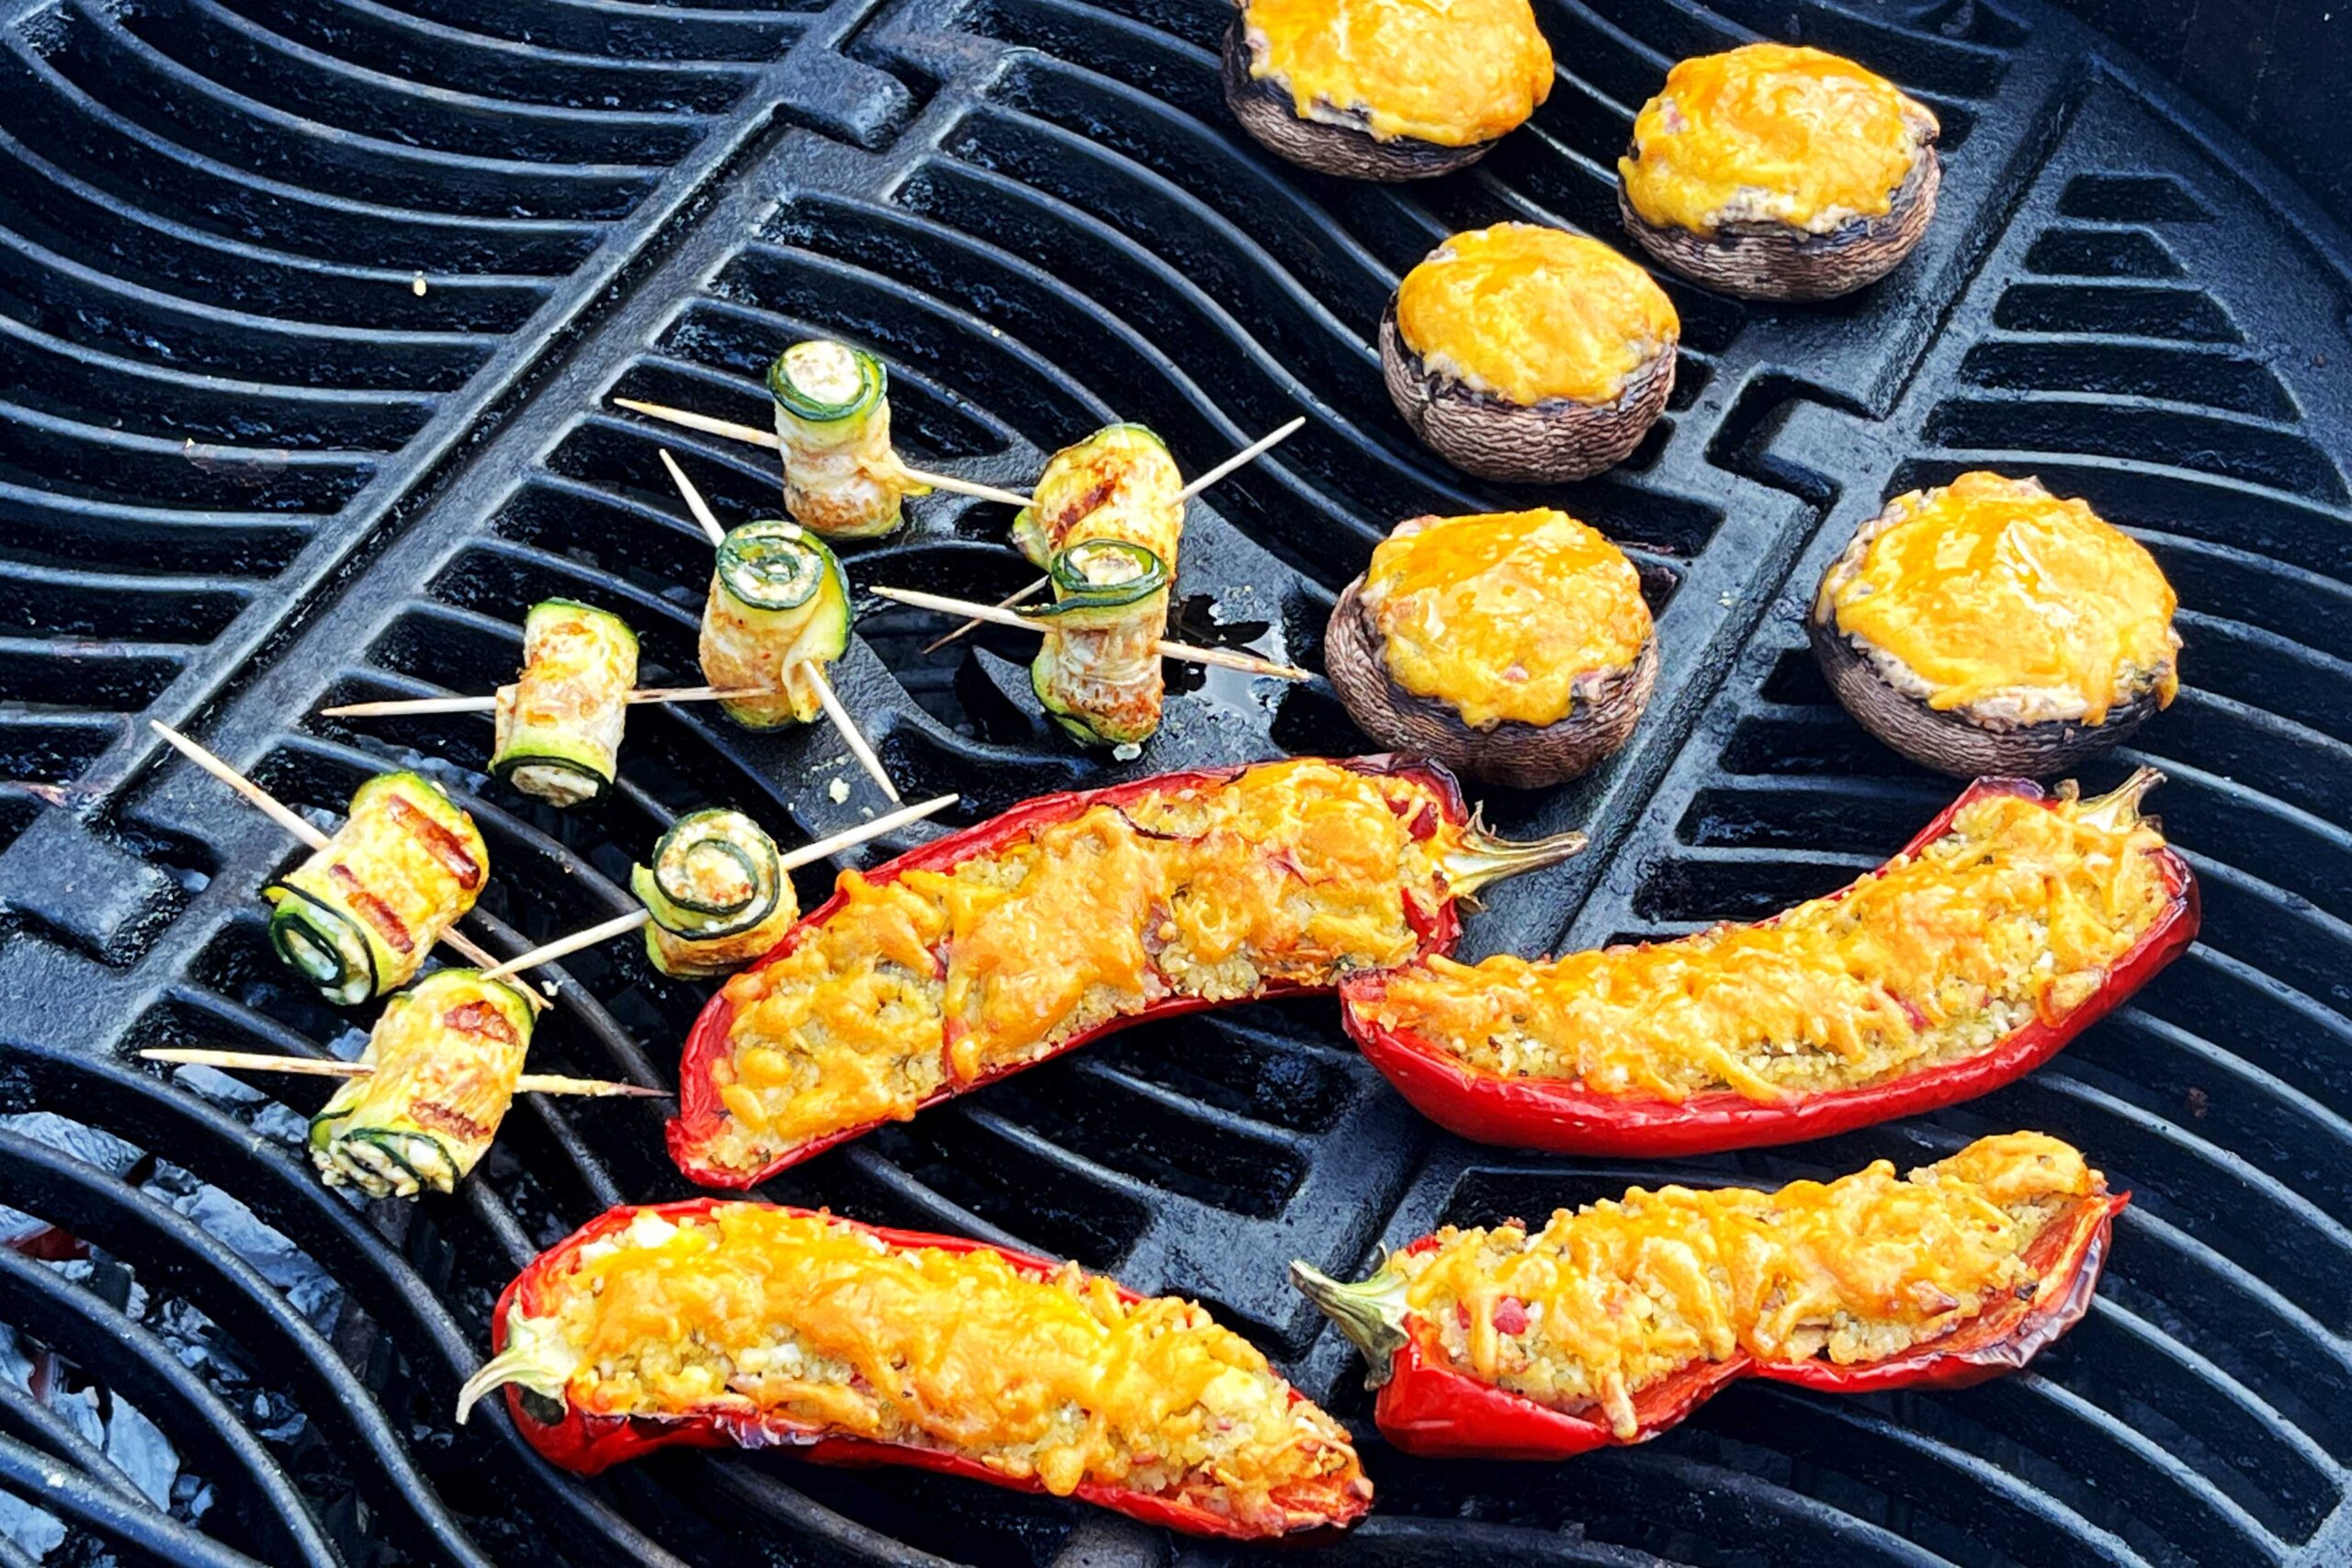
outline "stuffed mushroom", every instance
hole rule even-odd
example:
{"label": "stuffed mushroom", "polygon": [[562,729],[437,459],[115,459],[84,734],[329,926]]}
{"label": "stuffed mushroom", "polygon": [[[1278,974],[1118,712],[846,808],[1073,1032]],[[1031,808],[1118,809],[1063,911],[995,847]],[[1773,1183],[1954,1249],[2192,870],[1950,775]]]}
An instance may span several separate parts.
{"label": "stuffed mushroom", "polygon": [[2037,480],[1972,471],[1945,486],[1899,496],[1862,526],[1824,575],[1807,623],[1813,647],[1833,691],[1855,719],[1892,748],[1917,763],[1955,776],[2053,774],[2117,742],[2174,698],[2177,689],[2176,593],[2150,553],[2081,502],[2052,497]]}
{"label": "stuffed mushroom", "polygon": [[1577,776],[1624,744],[1655,685],[1659,660],[1653,624],[1634,564],[1597,531],[1555,509],[1513,513],[1409,519],[1375,548],[1369,569],[1340,595],[1327,631],[1326,669],[1355,723],[1376,740],[1485,781],[1522,787],[1547,785]]}
{"label": "stuffed mushroom", "polygon": [[1553,54],[1525,0],[1244,0],[1226,34],[1221,72],[1227,100],[1244,129],[1275,153],[1312,170],[1353,178],[1396,182],[1446,173],[1476,162],[1545,99],[1553,81]]}
{"label": "stuffed mushroom", "polygon": [[1707,287],[1739,297],[1788,300],[1821,299],[1844,295],[1883,277],[1918,243],[1933,213],[1940,175],[1935,115],[1889,82],[1850,61],[1810,48],[1759,43],[1679,62],[1636,118],[1630,149],[1619,164],[1621,211],[1630,234],[1661,264]]}
{"label": "stuffed mushroom", "polygon": [[1429,446],[1466,472],[1500,480],[1553,481],[1585,478],[1626,457],[1661,413],[1673,383],[1680,322],[1670,300],[1645,271],[1600,243],[1538,224],[1508,222],[1451,237],[1406,275],[1380,321],[1379,344],[1385,380],[1400,413]]}

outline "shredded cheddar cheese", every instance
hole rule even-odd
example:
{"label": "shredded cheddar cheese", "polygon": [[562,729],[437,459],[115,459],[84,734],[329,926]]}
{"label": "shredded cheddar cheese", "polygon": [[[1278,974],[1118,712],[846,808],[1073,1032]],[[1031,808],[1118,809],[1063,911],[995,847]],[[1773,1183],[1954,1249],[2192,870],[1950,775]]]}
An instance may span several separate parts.
{"label": "shredded cheddar cheese", "polygon": [[713,1066],[728,1120],[707,1152],[715,1164],[750,1171],[807,1141],[879,1120],[909,1118],[933,1092],[1044,1055],[1063,1039],[1171,996],[1234,999],[1278,981],[1327,986],[1350,970],[1398,964],[1417,950],[1407,898],[1432,907],[1444,896],[1446,857],[1465,842],[1426,784],[1309,759],[1252,767],[1224,784],[1148,795],[1119,808],[1099,806],[945,871],[910,871],[886,884],[843,874],[845,905],[780,961],[729,982],[731,1050]]}
{"label": "shredded cheddar cheese", "polygon": [[1398,290],[1396,320],[1404,343],[1435,372],[1522,407],[1556,397],[1599,405],[1618,398],[1631,374],[1675,347],[1680,323],[1672,303],[1645,270],[1602,243],[1543,225],[1508,222],[1453,236],[1408,273]]}
{"label": "shredded cheddar cheese", "polygon": [[1551,91],[1553,56],[1527,0],[1250,0],[1243,11],[1251,76],[1288,88],[1298,118],[1364,130],[1382,141],[1406,137],[1443,146],[1461,147],[1498,138],[1525,121]]}
{"label": "shredded cheddar cheese", "polygon": [[2052,497],[2037,480],[1973,471],[1942,487],[1899,496],[1864,530],[1824,580],[1815,615],[1857,643],[1891,684],[1939,710],[1965,709],[1992,722],[2103,721],[2111,706],[2153,688],[2166,705],[2177,692],[2176,594],[2148,550],[2102,519],[2082,500]]}
{"label": "shredded cheddar cheese", "polygon": [[1834,896],[1798,905],[1767,924],[1723,926],[1673,942],[1582,952],[1543,963],[1497,955],[1474,967],[1441,958],[1397,974],[1366,1008],[1380,1024],[1412,1032],[1484,1074],[1579,1082],[1598,1094],[1682,1100],[1695,1093],[1729,1089],[1758,1102],[1862,1084],[1980,1054],[2032,1019],[2061,1020],[2099,990],[2111,966],[2155,923],[2171,898],[2156,855],[2164,839],[2132,809],[2131,786],[2102,801],[2036,803],[2009,794],[1988,795],[1962,808],[1940,837]]}
{"label": "shredded cheddar cheese", "polygon": [[1741,1350],[1763,1361],[1798,1361],[1824,1355],[1839,1365],[1879,1359],[1948,1333],[2013,1292],[2032,1292],[2041,1282],[2023,1256],[2057,1212],[2102,1185],[2074,1147],[2041,1134],[1988,1136],[1902,1180],[1885,1159],[1831,1182],[1798,1181],[1778,1190],[1643,1189],[1572,1212],[1560,1210],[1534,1234],[1517,1226],[1440,1231],[1436,1247],[1394,1259],[1425,1353],[1482,1380],[1560,1409],[1599,1405],[1621,1439],[1639,1431],[1633,1398],[1641,1389],[1699,1360],[1720,1361]]}
{"label": "shredded cheddar cheese", "polygon": [[1758,43],[1679,62],[1634,120],[1632,152],[1618,163],[1627,197],[1639,216],[1653,226],[1707,232],[1731,221],[1772,220],[1824,234],[1856,218],[1883,217],[1937,127],[1931,113],[1883,78],[1848,60],[1809,48]]}
{"label": "shredded cheddar cheese", "polygon": [[722,1204],[680,1223],[647,1211],[623,1231],[583,1247],[573,1268],[547,1280],[535,1317],[511,1318],[509,1344],[566,1377],[562,1398],[574,1409],[603,1416],[711,1416],[955,1452],[1064,1496],[1087,1483],[1186,1498],[1243,1521],[1282,1527],[1284,1504],[1310,1489],[1369,1495],[1346,1432],[1311,1403],[1297,1399],[1253,1346],[1181,1298],[1125,1301],[1110,1282],[1068,1267],[1045,1279],[1019,1271],[996,1252],[898,1247],[839,1221],[749,1203]]}
{"label": "shredded cheddar cheese", "polygon": [[1375,548],[1360,596],[1375,626],[1390,677],[1411,694],[1452,705],[1469,727],[1488,728],[1504,721],[1544,726],[1567,717],[1581,686],[1635,662],[1654,630],[1636,570],[1625,556],[1596,531],[1556,509],[1537,509],[1520,513],[1410,520]]}

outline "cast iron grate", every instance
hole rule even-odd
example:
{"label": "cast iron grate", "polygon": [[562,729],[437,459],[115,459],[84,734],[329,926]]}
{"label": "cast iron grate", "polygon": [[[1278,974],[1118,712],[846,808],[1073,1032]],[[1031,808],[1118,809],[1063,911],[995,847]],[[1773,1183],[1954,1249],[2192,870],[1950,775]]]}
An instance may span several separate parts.
{"label": "cast iron grate", "polygon": [[[1398,516],[1561,500],[1629,546],[1660,615],[1668,670],[1635,745],[1574,791],[1489,801],[1506,829],[1590,828],[1591,854],[1496,898],[1472,942],[1529,950],[1763,911],[1874,863],[1947,793],[1872,746],[1826,700],[1793,618],[1825,558],[1883,495],[1978,465],[2036,471],[2142,531],[2184,592],[2192,689],[2147,736],[2211,895],[2206,941],[2138,1004],[2000,1098],[1821,1145],[1648,1171],[1494,1157],[1420,1124],[1306,1003],[1157,1024],[788,1172],[772,1195],[1019,1242],[1206,1299],[1346,1415],[1364,1414],[1351,1360],[1280,1281],[1291,1255],[1350,1270],[1380,1241],[1672,1176],[1785,1180],[2030,1122],[2078,1140],[2138,1195],[2094,1317],[2030,1375],[1964,1394],[1835,1402],[1742,1388],[1661,1442],[1551,1469],[1374,1462],[1385,1506],[1339,1552],[1363,1561],[2335,1562],[2345,1551],[2352,1355],[2347,798],[2344,282],[2335,232],[2103,44],[2027,6],[1543,0],[1562,74],[1536,125],[1465,175],[1401,191],[1302,175],[1238,135],[1217,100],[1210,0],[907,0],[888,6],[159,0],[38,6],[4,40],[17,90],[0,111],[0,565],[23,619],[0,644],[8,761],[0,859],[0,1183],[28,1255],[1,1254],[0,1521],[44,1461],[81,1477],[54,1505],[83,1544],[288,1561],[1208,1562],[1220,1556],[1033,1498],[741,1456],[673,1456],[586,1484],[547,1470],[496,1421],[456,1434],[446,1408],[514,1267],[605,1204],[680,1192],[645,1107],[527,1103],[456,1200],[355,1209],[318,1189],[291,1144],[317,1092],[130,1066],[129,1050],[165,1040],[347,1053],[353,1021],[288,985],[263,948],[252,890],[288,852],[281,834],[125,731],[136,711],[182,717],[300,809],[327,813],[387,762],[435,770],[491,840],[491,938],[519,946],[625,908],[628,864],[676,812],[725,801],[815,835],[876,800],[829,735],[749,737],[687,707],[633,716],[623,790],[599,813],[558,814],[487,784],[479,717],[345,724],[299,718],[332,698],[482,690],[513,669],[523,607],[553,592],[611,604],[642,630],[650,677],[687,676],[708,557],[655,458],[667,445],[729,520],[775,509],[763,456],[615,410],[629,395],[763,423],[757,371],[793,335],[839,333],[889,358],[901,441],[925,462],[1004,483],[1114,414],[1153,423],[1193,471],[1296,411],[1307,430],[1193,509],[1181,592],[1188,633],[1315,658],[1329,597]],[[1836,310],[1764,311],[1675,288],[1688,336],[1669,417],[1623,468],[1554,493],[1478,484],[1430,460],[1388,411],[1365,336],[1395,276],[1450,229],[1520,215],[1613,234],[1612,158],[1666,65],[1759,29],[1860,53],[1931,97],[1951,150],[1944,217],[1895,283]],[[841,682],[909,795],[961,789],[970,815],[1110,772],[1048,737],[1027,694],[1020,639],[986,634],[926,658],[935,623],[869,604]],[[627,945],[576,956],[537,1049],[550,1068],[664,1081],[702,990],[662,980]],[[1327,693],[1183,681],[1137,771],[1356,744]],[[854,554],[852,579],[1004,592],[1023,579],[997,508],[934,498],[908,534]],[[17,1395],[17,1347],[50,1402]]]}

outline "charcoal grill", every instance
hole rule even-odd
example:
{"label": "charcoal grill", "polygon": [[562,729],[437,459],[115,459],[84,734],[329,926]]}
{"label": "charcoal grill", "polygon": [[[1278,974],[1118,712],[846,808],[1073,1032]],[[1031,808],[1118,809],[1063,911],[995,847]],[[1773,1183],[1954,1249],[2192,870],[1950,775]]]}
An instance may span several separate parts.
{"label": "charcoal grill", "polygon": [[[1984,1100],[1819,1145],[1640,1168],[1498,1156],[1420,1123],[1306,1003],[1156,1024],[853,1145],[773,1182],[770,1196],[1017,1243],[1207,1301],[1346,1417],[1368,1416],[1351,1356],[1281,1281],[1294,1255],[1346,1274],[1383,1242],[1667,1179],[1782,1181],[2031,1124],[2075,1140],[2135,1195],[2093,1314],[2029,1373],[1970,1392],[1832,1400],[1748,1383],[1657,1443],[1554,1467],[1442,1465],[1370,1450],[1382,1510],[1330,1554],[1350,1562],[2352,1562],[2352,514],[2346,235],[2228,130],[2098,35],[2030,0],[1537,0],[1563,72],[1537,122],[1469,172],[1404,190],[1330,182],[1269,161],[1218,103],[1216,0],[42,0],[0,33],[0,1525],[40,1496],[72,1562],[103,1552],[175,1562],[1208,1563],[1219,1554],[1056,1504],[901,1472],[829,1472],[772,1457],[670,1455],[587,1483],[542,1465],[499,1419],[448,1425],[497,1288],[527,1256],[610,1202],[679,1194],[647,1107],[529,1101],[456,1199],[362,1209],[320,1189],[290,1142],[321,1091],[141,1067],[135,1048],[193,1042],[316,1054],[352,1043],[266,955],[254,892],[291,846],[149,737],[149,716],[189,728],[300,809],[327,812],[387,762],[425,767],[460,795],[493,845],[486,929],[510,949],[625,909],[628,864],[677,811],[724,801],[813,836],[856,819],[867,788],[826,732],[752,738],[693,709],[639,711],[621,790],[605,809],[560,815],[486,784],[479,717],[343,724],[301,717],[329,700],[483,690],[514,668],[524,606],[555,591],[609,604],[643,629],[649,672],[686,679],[707,553],[655,461],[669,445],[731,522],[775,508],[764,455],[616,413],[616,394],[763,421],[758,367],[795,334],[846,335],[890,359],[901,443],[924,464],[1004,484],[1114,413],[1154,424],[1192,472],[1301,409],[1307,429],[1194,507],[1180,593],[1185,633],[1314,660],[1330,596],[1396,518],[1524,502],[1431,460],[1387,408],[1368,337],[1394,277],[1448,230],[1519,215],[1615,234],[1611,160],[1667,64],[1762,32],[1860,54],[1933,104],[1947,129],[1944,211],[1894,280],[1836,308],[1764,310],[1670,287],[1686,325],[1674,407],[1629,464],[1553,494],[1632,549],[1659,615],[1666,671],[1633,746],[1573,790],[1488,799],[1506,831],[1591,830],[1586,857],[1497,894],[1472,945],[1532,951],[1754,914],[1832,886],[1896,846],[1949,793],[1861,735],[1804,657],[1797,608],[1836,545],[1888,494],[1978,465],[2039,474],[2136,531],[2182,590],[2189,689],[2096,784],[2144,760],[2171,775],[2159,804],[2208,890],[2201,945],[2052,1066]],[[838,679],[910,796],[960,789],[969,816],[1117,773],[1054,741],[1025,694],[1021,643],[989,632],[925,656],[935,623],[874,604]],[[537,1050],[550,1069],[666,1082],[698,997],[616,946],[571,958]],[[1359,745],[1330,696],[1210,676],[1178,678],[1164,732],[1127,772]],[[995,596],[1024,578],[993,509],[934,497],[911,533],[854,554],[853,577]]]}

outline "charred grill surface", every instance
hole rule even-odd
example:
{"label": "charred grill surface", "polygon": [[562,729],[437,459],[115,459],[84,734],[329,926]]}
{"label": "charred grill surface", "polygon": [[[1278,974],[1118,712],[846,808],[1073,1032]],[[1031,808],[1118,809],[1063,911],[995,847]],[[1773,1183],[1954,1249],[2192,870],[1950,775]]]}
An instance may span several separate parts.
{"label": "charred grill surface", "polygon": [[[765,425],[764,363],[796,337],[839,333],[889,361],[895,432],[910,462],[1023,489],[1049,452],[1115,417],[1151,424],[1192,474],[1300,411],[1308,427],[1191,510],[1170,631],[1316,663],[1333,597],[1402,517],[1559,503],[1628,547],[1658,615],[1657,688],[1628,746],[1566,790],[1488,795],[1498,832],[1592,831],[1586,856],[1494,892],[1469,950],[1541,951],[1764,914],[1872,865],[1950,795],[1846,718],[1804,651],[1802,610],[1827,559],[1886,497],[1979,467],[2039,475],[2145,540],[2182,593],[2183,694],[2084,779],[2095,790],[2149,761],[2171,778],[2156,805],[2207,890],[2200,945],[2050,1067],[1985,1100],[1821,1145],[1643,1169],[1497,1156],[1430,1130],[1346,1046],[1328,1003],[1253,1008],[1151,1025],[843,1147],[774,1183],[770,1196],[1070,1256],[1144,1291],[1195,1293],[1360,1427],[1353,1358],[1283,1280],[1290,1257],[1355,1278],[1377,1245],[1669,1179],[1758,1182],[1939,1157],[1981,1133],[2032,1124],[2081,1146],[2132,1200],[2089,1318],[2030,1374],[1964,1393],[1837,1402],[1745,1386],[1657,1442],[1540,1471],[1370,1458],[1381,1501],[1349,1551],[1379,1562],[1691,1561],[2337,1562],[2352,1552],[2352,373],[2341,233],[2114,47],[2036,6],[1548,0],[1538,13],[1565,70],[1547,105],[1472,168],[1400,186],[1333,181],[1277,160],[1233,123],[1218,74],[1229,9],[1208,0],[156,0],[15,6],[0,48],[0,1495],[62,1466],[46,1504],[65,1536],[184,1562],[1165,1562],[1162,1540],[1061,1506],[913,1474],[827,1472],[767,1456],[681,1455],[583,1483],[541,1466],[496,1418],[450,1427],[450,1395],[486,1347],[489,1303],[526,1258],[610,1203],[681,1196],[652,1103],[524,1100],[455,1198],[357,1211],[319,1187],[293,1140],[327,1084],[158,1074],[130,1053],[164,1043],[348,1055],[369,1015],[328,1009],[269,958],[256,889],[295,854],[283,834],[148,739],[147,715],[188,728],[300,810],[326,814],[388,765],[426,769],[476,818],[494,867],[472,929],[504,951],[629,909],[628,867],[686,809],[740,805],[791,844],[882,806],[827,730],[747,735],[706,708],[636,709],[610,799],[564,814],[489,783],[486,716],[317,721],[326,701],[487,690],[514,674],[526,607],[561,595],[616,611],[640,633],[646,682],[689,684],[710,555],[657,460],[669,446],[730,525],[779,508],[773,457],[616,411],[630,396]],[[1932,105],[1945,127],[1938,217],[1893,279],[1830,306],[1779,309],[1708,297],[1668,276],[1685,333],[1668,410],[1623,466],[1578,484],[1501,487],[1448,468],[1396,417],[1372,344],[1396,277],[1448,233],[1510,217],[1564,222],[1620,244],[1612,161],[1673,60],[1789,31],[1865,60]],[[1029,694],[1030,638],[990,629],[923,655],[945,624],[864,597],[838,682],[910,797],[960,789],[964,822],[1038,792],[1247,756],[1363,749],[1332,694],[1170,668],[1166,727],[1132,763],[1063,744]],[[661,978],[628,942],[567,960],[534,1069],[666,1083],[704,987]],[[997,599],[1032,578],[996,505],[929,496],[904,534],[842,551],[853,581]]]}

